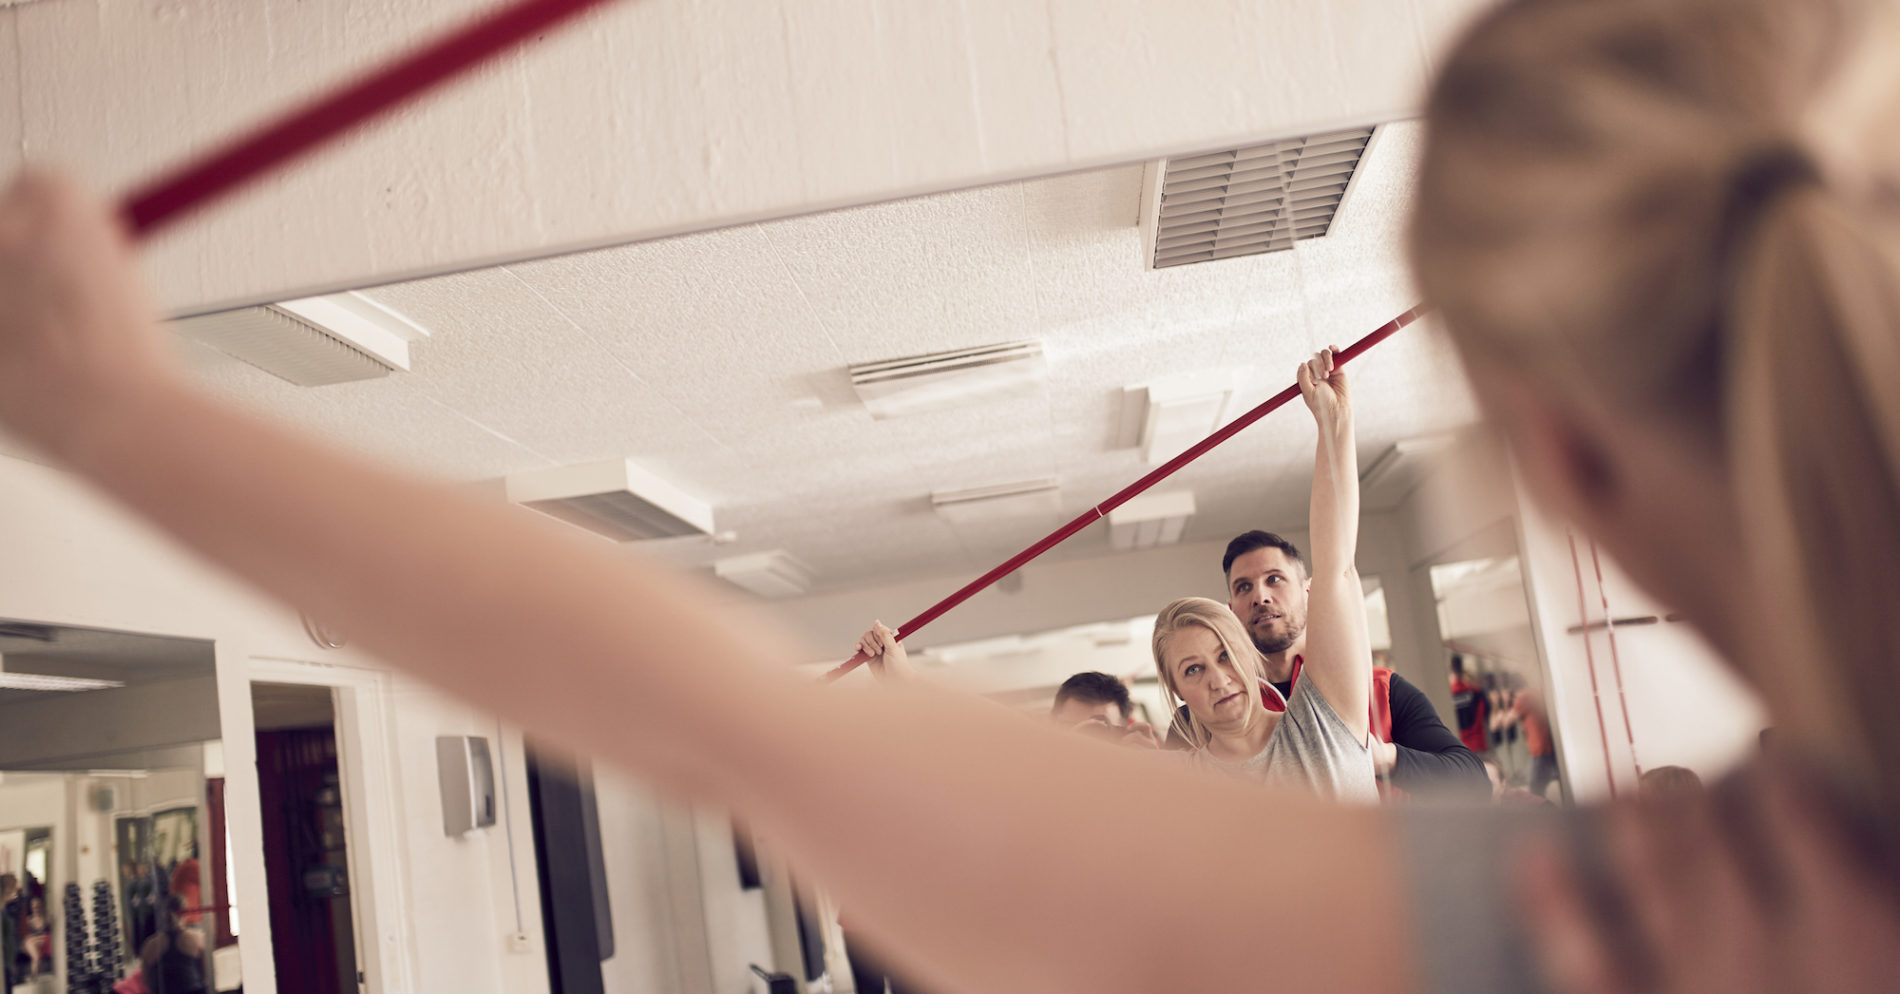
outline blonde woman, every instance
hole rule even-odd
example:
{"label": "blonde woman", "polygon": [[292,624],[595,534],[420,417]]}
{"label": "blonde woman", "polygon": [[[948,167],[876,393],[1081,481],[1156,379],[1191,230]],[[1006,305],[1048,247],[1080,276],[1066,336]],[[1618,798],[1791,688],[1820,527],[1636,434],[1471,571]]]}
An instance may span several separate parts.
{"label": "blonde woman", "polygon": [[[1892,840],[1900,823],[1900,572],[1891,565],[1900,541],[1900,266],[1895,259],[1895,11],[1876,0],[1524,0],[1491,13],[1445,59],[1435,90],[1412,249],[1421,284],[1465,355],[1480,397],[1543,499],[1601,539],[1654,594],[1683,608],[1765,692],[1782,738],[1823,773],[1749,778],[1742,791],[1579,826],[1565,838],[1605,840],[1619,890],[1596,876],[1586,901],[1564,854],[1524,862],[1527,903],[1516,903],[1503,869],[1519,866],[1521,828],[1494,815],[1359,808],[1182,769],[1159,755],[1107,746],[913,683],[820,687],[794,677],[784,663],[814,657],[767,616],[736,610],[694,581],[561,534],[517,513],[362,463],[208,399],[170,365],[128,243],[104,206],[61,181],[30,172],[0,198],[0,424],[232,572],[348,631],[383,658],[564,745],[639,772],[665,790],[739,811],[871,925],[877,941],[942,992],[1499,991],[1538,989],[1522,944],[1528,919],[1551,965],[1540,983],[1583,991],[1878,992],[1900,972]],[[1266,822],[1298,858],[1259,859]],[[1162,859],[1168,873],[1129,877],[1129,859]]]}
{"label": "blonde woman", "polygon": [[[1159,682],[1171,700],[1186,703],[1185,737],[1203,762],[1220,770],[1345,801],[1376,802],[1378,795],[1368,737],[1372,662],[1362,591],[1354,563],[1358,520],[1358,479],[1350,398],[1344,370],[1336,368],[1330,348],[1299,367],[1297,378],[1304,398],[1319,427],[1310,510],[1312,574],[1306,582],[1308,599],[1304,666],[1280,710],[1265,708],[1261,695],[1279,695],[1265,680],[1260,652],[1228,605],[1204,598],[1185,598],[1168,604],[1157,616],[1151,644]],[[1301,577],[1286,576],[1283,582],[1303,582]]]}

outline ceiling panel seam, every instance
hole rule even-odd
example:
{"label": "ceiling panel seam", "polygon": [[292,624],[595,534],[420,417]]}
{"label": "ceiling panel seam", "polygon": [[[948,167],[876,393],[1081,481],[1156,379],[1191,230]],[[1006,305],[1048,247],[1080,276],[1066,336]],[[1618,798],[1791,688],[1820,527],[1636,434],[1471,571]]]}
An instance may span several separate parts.
{"label": "ceiling panel seam", "polygon": [[511,267],[503,266],[498,268],[523,287],[554,314],[576,331],[631,378],[637,386],[658,398],[685,422],[719,448],[731,452],[735,451],[722,440],[704,428],[702,424],[680,407],[671,396],[650,384],[622,360],[617,353],[600,342],[589,330],[574,319],[531,284],[512,271]]}
{"label": "ceiling panel seam", "polygon": [[517,447],[551,465],[556,464],[555,460],[531,446],[511,437],[453,406],[428,394],[425,390],[416,390],[417,396],[459,417],[481,430],[504,442]]}
{"label": "ceiling panel seam", "polygon": [[[1039,337],[1046,331],[1041,296],[1041,284],[1035,263],[1035,242],[1030,226],[1026,183],[1018,183],[1016,187],[1019,218],[1023,233],[1023,259],[1030,286],[1032,303],[1035,309],[1035,327]],[[1049,472],[1054,476],[1059,469],[1060,460],[1057,455],[1055,441],[1061,437],[1056,413],[1057,407],[1053,390],[1047,390],[1043,398],[1048,427],[1047,437],[1051,440],[1049,456]],[[1060,359],[1059,354],[1051,359]]]}
{"label": "ceiling panel seam", "polygon": [[840,366],[848,366],[850,362],[839,345],[823,313],[813,302],[795,273],[786,261],[773,233],[767,225],[752,225],[769,248],[775,262],[798,293],[801,302],[809,312],[831,347],[835,358]]}

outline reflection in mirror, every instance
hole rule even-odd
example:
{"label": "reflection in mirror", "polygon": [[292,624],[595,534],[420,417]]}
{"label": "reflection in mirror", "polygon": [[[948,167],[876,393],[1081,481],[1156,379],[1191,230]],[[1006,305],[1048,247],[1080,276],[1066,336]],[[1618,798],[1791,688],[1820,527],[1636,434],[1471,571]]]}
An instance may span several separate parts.
{"label": "reflection in mirror", "polygon": [[204,641],[19,622],[0,622],[0,887],[5,893],[7,991],[109,990],[136,974],[150,991],[238,989],[223,804],[223,768],[212,644]]}
{"label": "reflection in mirror", "polygon": [[1451,658],[1450,686],[1461,739],[1483,756],[1493,780],[1494,796],[1501,800],[1535,803],[1541,800],[1561,800],[1563,787],[1519,560],[1513,555],[1436,564],[1429,568],[1440,632]]}

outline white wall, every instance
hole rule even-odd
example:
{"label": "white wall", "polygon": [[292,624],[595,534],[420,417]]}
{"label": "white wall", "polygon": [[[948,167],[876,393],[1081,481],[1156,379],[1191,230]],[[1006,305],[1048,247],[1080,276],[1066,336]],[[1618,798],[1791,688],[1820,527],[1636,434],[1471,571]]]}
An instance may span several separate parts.
{"label": "white wall", "polygon": [[[333,288],[853,204],[1393,119],[1412,113],[1436,49],[1480,0],[1206,0],[1191,4],[1129,0],[710,0],[621,2],[337,148],[165,237],[148,255],[164,306],[176,312],[287,296],[292,289]],[[419,0],[344,4],[275,0],[65,0],[0,8],[0,174],[22,155],[67,164],[104,189],[119,190],[439,29],[496,4],[491,0]]]}
{"label": "white wall", "polygon": [[[716,994],[764,994],[764,986],[748,968],[749,963],[769,969],[775,968],[766,910],[766,891],[762,888],[746,890],[740,887],[731,823],[722,813],[695,810],[693,820],[711,970],[711,991]],[[782,972],[799,974],[793,963],[775,965]]]}
{"label": "white wall", "polygon": [[[413,941],[413,990],[506,993],[547,991],[548,982],[523,751],[518,732],[499,728],[495,719],[470,709],[428,687],[399,677],[393,684],[391,764],[400,777],[397,786],[402,813],[400,854],[383,854],[382,866],[397,866],[405,874]],[[451,838],[445,835],[436,756],[436,737],[445,735],[486,736],[496,763],[498,823]],[[511,952],[509,938],[519,929],[530,937],[529,951]]]}
{"label": "white wall", "polygon": [[665,809],[643,785],[604,768],[595,768],[595,794],[616,948],[614,955],[602,963],[602,978],[606,994],[644,994],[655,990],[695,994],[704,990],[709,963],[681,964],[681,930],[697,935],[698,927],[679,920],[668,870],[669,851]]}
{"label": "white wall", "polygon": [[1391,622],[1394,658],[1410,658],[1416,668],[1405,675],[1426,692],[1447,724],[1453,721],[1448,682],[1449,657],[1437,610],[1437,595],[1430,577],[1430,567],[1435,564],[1516,553],[1515,519],[1516,503],[1508,466],[1496,441],[1482,432],[1468,432],[1433,460],[1418,487],[1402,501],[1393,514],[1400,550],[1396,555],[1403,568],[1394,568],[1388,582],[1388,599],[1399,587],[1414,608],[1401,615],[1395,611]]}
{"label": "white wall", "polygon": [[66,817],[67,789],[65,777],[59,774],[33,773],[21,774],[0,774],[0,830],[49,827],[58,832],[63,826]]}
{"label": "white wall", "polygon": [[[206,568],[54,470],[0,456],[0,547],[8,549],[8,568],[0,572],[0,617],[213,640],[237,903],[244,912],[241,951],[247,990],[267,994],[274,989],[249,697],[251,659],[305,659],[369,666],[354,654],[325,653],[310,642],[295,619]],[[405,850],[389,862],[409,900],[413,973],[408,990],[435,989],[434,978],[454,978],[457,991],[531,993],[548,989],[541,951],[538,897],[524,890],[523,914],[534,954],[525,956],[505,952],[515,921],[506,846],[495,830],[455,841],[442,836],[433,761],[435,734],[495,734],[495,723],[412,684],[397,681],[389,723],[404,781]],[[534,876],[517,742],[510,742],[506,769],[516,806],[516,860],[531,887]]]}
{"label": "white wall", "polygon": [[[692,810],[659,797],[628,777],[595,767],[595,791],[616,946],[615,954],[601,965],[606,994],[643,994],[654,991],[694,994],[763,994],[763,986],[746,967],[751,963],[773,970],[775,961],[767,919],[764,889],[744,890],[740,884],[730,821],[718,812]],[[778,964],[777,969],[792,972],[791,964]]]}
{"label": "white wall", "polygon": [[[1586,637],[1570,629],[1604,618],[1603,597],[1615,618],[1667,613],[1633,586],[1609,559],[1601,557],[1605,581],[1600,594],[1588,541],[1578,538],[1581,564],[1572,561],[1569,532],[1538,512],[1523,495],[1503,450],[1480,433],[1447,452],[1442,465],[1400,506],[1399,515],[1415,598],[1429,609],[1412,614],[1416,656],[1436,660],[1439,670],[1428,689],[1443,693],[1445,659],[1429,574],[1431,564],[1517,554],[1531,639],[1525,649],[1542,671],[1561,769],[1574,798],[1586,801],[1608,797],[1613,777],[1619,793],[1633,789],[1638,769],[1682,764],[1707,777],[1718,775],[1746,755],[1766,719],[1759,703],[1684,623],[1615,628],[1613,653],[1610,633],[1599,628]],[[1454,606],[1454,623],[1476,629],[1499,628],[1502,638],[1523,640],[1523,631],[1502,629],[1515,604],[1501,597],[1487,599],[1479,612]],[[1405,626],[1394,620],[1395,655]]]}
{"label": "white wall", "polygon": [[[1767,718],[1760,701],[1684,622],[1578,631],[1585,621],[1666,614],[1665,609],[1630,583],[1612,561],[1599,554],[1594,562],[1589,541],[1534,510],[1526,514],[1523,534],[1538,640],[1550,673],[1547,692],[1561,766],[1574,798],[1584,801],[1631,794],[1639,771],[1680,764],[1709,779],[1748,757]],[[1595,580],[1599,561],[1605,578],[1600,587]]]}

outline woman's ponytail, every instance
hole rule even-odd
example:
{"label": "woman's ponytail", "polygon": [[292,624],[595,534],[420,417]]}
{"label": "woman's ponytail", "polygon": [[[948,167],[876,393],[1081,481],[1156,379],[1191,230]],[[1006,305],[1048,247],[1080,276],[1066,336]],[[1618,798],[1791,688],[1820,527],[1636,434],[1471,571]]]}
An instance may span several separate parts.
{"label": "woman's ponytail", "polygon": [[1788,673],[1814,682],[1782,705],[1809,711],[1808,718],[1845,723],[1846,739],[1864,744],[1858,755],[1832,757],[1875,791],[1888,815],[1900,815],[1900,626],[1900,258],[1890,237],[1824,187],[1803,186],[1766,205],[1743,246],[1730,254],[1725,299],[1727,444],[1744,537],[1761,582],[1788,608],[1785,645]]}

